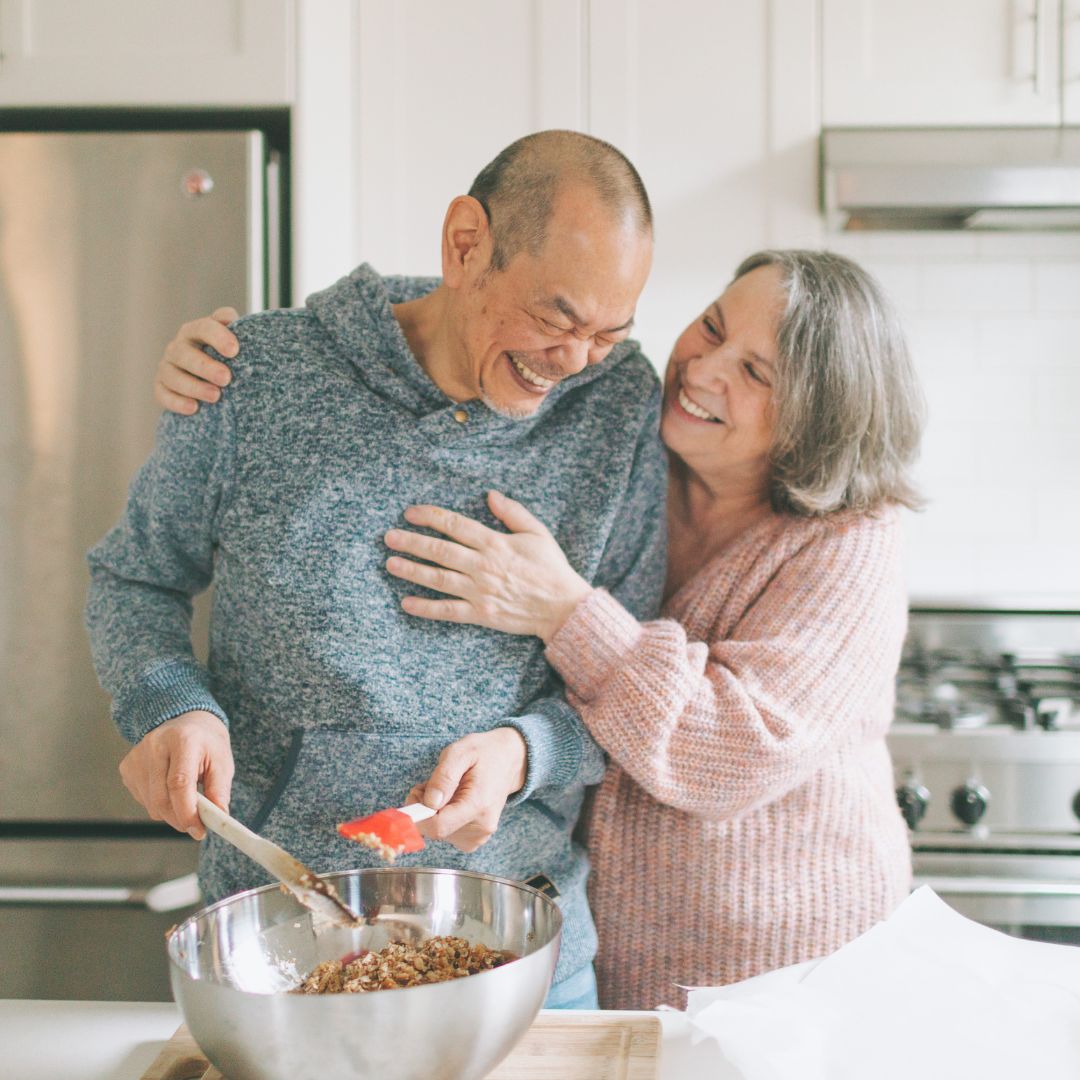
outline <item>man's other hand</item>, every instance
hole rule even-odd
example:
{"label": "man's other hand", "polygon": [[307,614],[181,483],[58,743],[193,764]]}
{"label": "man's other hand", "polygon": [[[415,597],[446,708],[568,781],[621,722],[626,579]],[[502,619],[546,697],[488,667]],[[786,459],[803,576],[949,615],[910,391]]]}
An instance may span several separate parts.
{"label": "man's other hand", "polygon": [[471,734],[447,746],[430,778],[425,783],[412,788],[407,803],[421,802],[440,811],[416,827],[429,839],[445,840],[464,852],[474,852],[496,832],[506,799],[524,785],[527,765],[527,747],[524,739],[515,728],[501,727],[488,732]]}
{"label": "man's other hand", "polygon": [[169,342],[159,363],[154,384],[154,398],[163,409],[189,416],[197,411],[199,401],[213,403],[219,400],[222,388],[231,380],[230,368],[206,355],[202,347],[207,344],[223,356],[231,358],[238,354],[239,342],[227,327],[240,316],[233,308],[224,307],[216,310],[212,315],[183,324],[175,338]]}
{"label": "man's other hand", "polygon": [[197,785],[202,782],[204,795],[223,809],[228,810],[234,766],[228,729],[216,715],[204,711],[191,711],[166,721],[143,737],[121,762],[119,768],[123,783],[154,820],[161,820],[200,841],[206,834],[197,811],[196,797]]}

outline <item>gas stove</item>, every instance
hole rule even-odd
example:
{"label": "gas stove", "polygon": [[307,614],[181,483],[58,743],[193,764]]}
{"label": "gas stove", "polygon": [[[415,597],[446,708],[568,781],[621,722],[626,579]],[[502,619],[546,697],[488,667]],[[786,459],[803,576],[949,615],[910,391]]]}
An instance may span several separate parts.
{"label": "gas stove", "polygon": [[1024,936],[1080,942],[1080,612],[1046,612],[913,610],[897,685],[896,715],[888,736],[900,809],[910,828],[916,882],[929,884],[965,915]]}
{"label": "gas stove", "polygon": [[965,653],[953,650],[927,651],[919,641],[904,659],[897,681],[897,718],[900,722],[926,724],[949,730],[1008,726],[1020,730],[1058,730],[1074,727],[1080,730],[1080,656],[1050,651],[1039,653]]}
{"label": "gas stove", "polygon": [[1019,833],[1080,834],[1080,614],[914,612],[897,682],[896,717],[888,736],[897,776],[898,801],[918,846],[929,833],[944,833],[963,842]]}

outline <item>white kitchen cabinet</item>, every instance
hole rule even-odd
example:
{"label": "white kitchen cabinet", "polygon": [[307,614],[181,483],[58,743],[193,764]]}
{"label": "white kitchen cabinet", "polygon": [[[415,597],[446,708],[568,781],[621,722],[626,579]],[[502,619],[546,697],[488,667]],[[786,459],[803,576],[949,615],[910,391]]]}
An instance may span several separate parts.
{"label": "white kitchen cabinet", "polygon": [[[352,222],[351,261],[368,260],[383,272],[438,273],[440,227],[449,200],[467,189],[477,170],[512,139],[543,127],[570,127],[613,141],[634,160],[648,187],[655,211],[657,244],[653,275],[638,308],[635,334],[661,368],[674,340],[696,308],[704,309],[747,253],[770,244],[817,245],[822,224],[816,204],[818,97],[813,92],[818,54],[817,0],[772,0],[752,3],[704,0],[495,0],[358,0],[350,9],[354,46],[352,106],[348,125],[338,124],[352,150],[352,199],[302,199],[305,233],[344,246],[343,223]],[[327,283],[330,266],[315,254],[296,272],[297,295]],[[324,167],[315,180],[334,172]]]}
{"label": "white kitchen cabinet", "polygon": [[354,139],[357,195],[353,219],[359,235],[357,251],[384,272],[440,273],[440,233],[445,209],[452,198],[467,191],[477,171],[511,141],[534,130],[552,127],[587,129],[588,117],[583,92],[585,39],[582,0],[471,0],[447,4],[444,0],[363,0],[352,9],[355,35],[353,124],[346,136]]}
{"label": "white kitchen cabinet", "polygon": [[1056,125],[1063,120],[1063,98],[1074,119],[1080,112],[1080,27],[1073,27],[1080,8],[1077,0],[878,0],[823,0],[822,46],[823,120],[828,126],[857,125],[951,126],[956,125]]}
{"label": "white kitchen cabinet", "polygon": [[1064,124],[1080,124],[1080,0],[1061,0],[1062,12],[1060,24],[1061,30],[1061,48],[1060,52],[1063,119]]}
{"label": "white kitchen cabinet", "polygon": [[0,0],[0,106],[189,106],[284,105],[293,100],[293,0]]}

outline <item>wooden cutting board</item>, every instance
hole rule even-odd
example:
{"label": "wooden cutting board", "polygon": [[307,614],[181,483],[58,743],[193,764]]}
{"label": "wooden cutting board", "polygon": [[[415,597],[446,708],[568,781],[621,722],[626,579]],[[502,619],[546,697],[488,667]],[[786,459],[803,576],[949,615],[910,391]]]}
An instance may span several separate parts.
{"label": "wooden cutting board", "polygon": [[[656,1080],[661,1029],[659,1020],[655,1017],[603,1012],[566,1014],[542,1012],[508,1057],[488,1076],[487,1080]],[[165,1046],[142,1080],[228,1080],[204,1056],[185,1026],[181,1026]]]}

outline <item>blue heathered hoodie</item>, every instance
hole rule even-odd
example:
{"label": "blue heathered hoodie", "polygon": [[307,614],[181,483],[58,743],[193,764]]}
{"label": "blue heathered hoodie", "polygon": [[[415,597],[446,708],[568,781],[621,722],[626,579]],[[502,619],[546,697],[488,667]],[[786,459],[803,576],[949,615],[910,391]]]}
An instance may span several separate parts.
{"label": "blue heathered hoodie", "polygon": [[[574,973],[595,955],[595,933],[585,898],[587,856],[570,838],[587,786],[601,779],[604,757],[566,701],[537,639],[410,617],[399,608],[402,596],[417,589],[387,574],[384,534],[413,502],[440,504],[500,528],[486,507],[485,492],[494,487],[521,501],[552,529],[576,570],[645,619],[658,608],[664,568],[664,458],[657,436],[660,386],[634,342],[617,346],[605,360],[553,388],[534,418],[504,419],[478,401],[455,405],[436,387],[412,355],[389,306],[430,292],[437,280],[382,278],[366,265],[309,300],[305,309],[253,315],[234,325],[242,348],[221,403],[187,419],[167,413],[160,422],[155,450],[132,484],[122,521],[89,554],[92,576],[87,615],[97,670],[123,735],[134,743],[169,718],[197,708],[217,714],[229,727],[236,766],[231,811],[320,872],[377,864],[376,855],[337,836],[334,823],[401,803],[412,785],[427,778],[444,746],[467,733],[510,724],[528,743],[528,780],[507,806],[495,837],[471,855],[437,842],[400,863],[465,868],[522,880],[543,872],[561,889],[565,926],[557,980]],[[268,881],[263,870],[211,835],[200,853],[200,883],[209,901]],[[214,584],[209,668],[194,660],[190,642],[190,597]]]}

